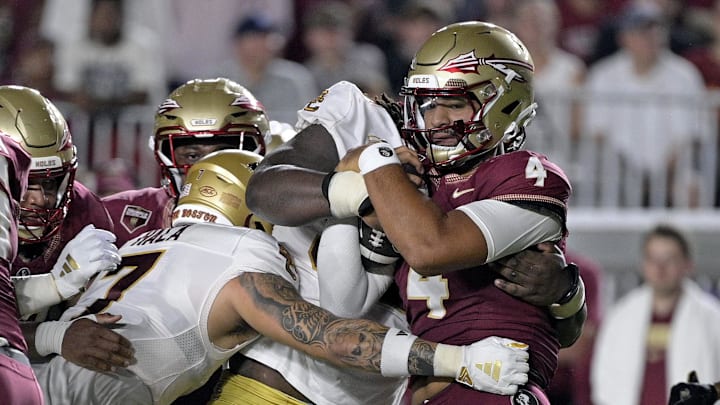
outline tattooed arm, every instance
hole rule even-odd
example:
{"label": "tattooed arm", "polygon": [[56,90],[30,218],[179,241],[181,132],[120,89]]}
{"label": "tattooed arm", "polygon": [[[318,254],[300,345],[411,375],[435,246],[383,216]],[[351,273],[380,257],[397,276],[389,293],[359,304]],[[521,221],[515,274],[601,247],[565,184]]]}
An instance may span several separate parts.
{"label": "tattooed arm", "polygon": [[[214,343],[231,343],[224,339],[235,337],[245,338],[247,330],[238,330],[238,325],[245,325],[263,335],[313,356],[340,366],[357,368],[386,375],[420,375],[450,377],[481,390],[503,394],[513,394],[517,389],[517,385],[527,382],[527,345],[507,339],[491,337],[469,346],[454,346],[429,342],[395,329],[389,328],[370,320],[340,318],[325,310],[305,301],[289,283],[275,275],[247,272],[229,282],[221,291],[212,308],[209,323],[209,330]],[[498,382],[480,371],[474,364],[501,361],[503,365]]]}

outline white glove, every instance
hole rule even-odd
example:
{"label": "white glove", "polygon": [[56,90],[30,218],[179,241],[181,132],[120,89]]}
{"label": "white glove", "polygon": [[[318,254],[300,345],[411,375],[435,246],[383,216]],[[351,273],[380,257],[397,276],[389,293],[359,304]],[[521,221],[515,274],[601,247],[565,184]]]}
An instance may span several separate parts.
{"label": "white glove", "polygon": [[115,269],[121,260],[118,249],[114,244],[116,238],[114,234],[108,231],[96,228],[92,224],[88,225],[71,240],[65,246],[51,272],[54,278],[57,289],[64,300],[80,292],[90,278],[100,271]]}
{"label": "white glove", "polygon": [[456,381],[467,385],[479,390],[504,395],[511,395],[516,393],[519,385],[524,385],[528,380],[528,373],[530,368],[528,362],[529,357],[528,345],[514,340],[492,336],[466,347],[463,359],[463,365],[456,376]]}
{"label": "white glove", "polygon": [[529,360],[528,345],[511,339],[492,336],[468,346],[461,347],[439,344],[436,350],[434,367],[437,375],[449,367],[454,367],[455,380],[477,390],[503,395],[512,395],[516,393],[519,386],[528,382]]}

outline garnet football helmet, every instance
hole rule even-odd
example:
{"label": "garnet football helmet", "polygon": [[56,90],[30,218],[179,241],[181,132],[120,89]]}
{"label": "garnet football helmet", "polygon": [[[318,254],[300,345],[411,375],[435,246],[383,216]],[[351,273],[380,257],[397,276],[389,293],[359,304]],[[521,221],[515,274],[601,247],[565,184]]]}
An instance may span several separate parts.
{"label": "garnet football helmet", "polygon": [[270,234],[272,230],[272,225],[253,214],[247,207],[245,197],[246,186],[258,163],[262,160],[262,156],[249,151],[228,149],[210,153],[193,165],[188,171],[185,183],[179,196],[178,204],[173,213],[173,221],[182,220],[193,222],[205,222],[224,223],[228,225],[242,226],[262,230]]}
{"label": "garnet football helmet", "polygon": [[[520,149],[524,143],[526,126],[536,113],[532,85],[534,67],[530,53],[516,36],[504,28],[485,22],[470,21],[452,24],[437,31],[426,41],[415,55],[401,91],[404,97],[402,137],[423,156],[428,164],[442,170],[457,170],[465,168],[467,162],[474,162],[480,157],[504,153]],[[435,99],[441,97],[461,97],[480,104],[470,121],[456,121],[439,128],[427,128],[423,118],[424,108],[433,104]],[[438,132],[449,133],[458,138],[458,145],[453,147],[438,145],[433,139]]]}
{"label": "garnet football helmet", "polygon": [[246,150],[262,155],[266,152],[266,146],[271,140],[269,123],[263,106],[248,90],[235,82],[225,78],[204,80],[198,79],[189,81],[175,89],[158,108],[155,117],[154,134],[150,140],[150,146],[162,170],[164,184],[168,185],[176,196],[182,184],[182,177],[191,165],[177,163],[174,150],[178,146],[196,143],[211,143],[228,144],[238,149]]}
{"label": "garnet football helmet", "polygon": [[54,182],[51,188],[57,187],[56,202],[52,208],[21,208],[19,219],[18,235],[21,242],[30,243],[46,241],[58,232],[66,215],[71,200],[73,184],[77,167],[77,154],[66,121],[54,104],[34,89],[12,85],[0,86],[0,131],[14,138],[31,157],[30,181]]}

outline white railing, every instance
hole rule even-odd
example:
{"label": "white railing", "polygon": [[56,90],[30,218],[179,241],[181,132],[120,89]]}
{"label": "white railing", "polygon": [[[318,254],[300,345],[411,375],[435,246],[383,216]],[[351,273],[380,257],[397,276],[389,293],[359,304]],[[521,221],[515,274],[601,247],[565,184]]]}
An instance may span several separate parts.
{"label": "white railing", "polygon": [[[574,192],[571,205],[577,207],[612,208],[635,208],[639,207],[662,208],[689,208],[714,209],[718,204],[718,119],[720,111],[720,92],[709,92],[700,99],[656,97],[639,97],[629,98],[609,97],[589,102],[584,93],[579,92],[547,95],[539,101],[538,115],[528,129],[528,147],[544,153],[563,167],[573,184]],[[628,142],[632,147],[616,148],[608,138],[598,138],[583,128],[583,115],[589,105],[597,106],[604,103],[611,106],[616,110],[631,110],[641,102],[657,110],[650,115],[667,115],[663,119],[669,120],[671,115],[685,109],[689,116],[698,117],[685,125],[694,138],[683,140],[669,128],[665,131],[657,131],[658,123],[641,121],[648,114],[641,114],[626,122],[623,131],[635,140]],[[648,143],[675,144],[671,149],[675,156],[675,166],[664,165],[668,156],[651,156],[656,149],[650,144],[644,144],[643,139],[649,139]],[[654,161],[659,163],[648,168],[646,161]],[[575,116],[569,112],[575,107]],[[660,107],[670,107],[665,111]]]}

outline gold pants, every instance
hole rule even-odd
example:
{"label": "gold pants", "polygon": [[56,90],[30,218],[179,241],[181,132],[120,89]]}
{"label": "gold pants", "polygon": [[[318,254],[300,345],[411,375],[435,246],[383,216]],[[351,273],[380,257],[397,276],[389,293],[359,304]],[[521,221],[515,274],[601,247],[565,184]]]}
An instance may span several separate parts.
{"label": "gold pants", "polygon": [[308,405],[308,404],[260,382],[225,370],[209,405]]}

